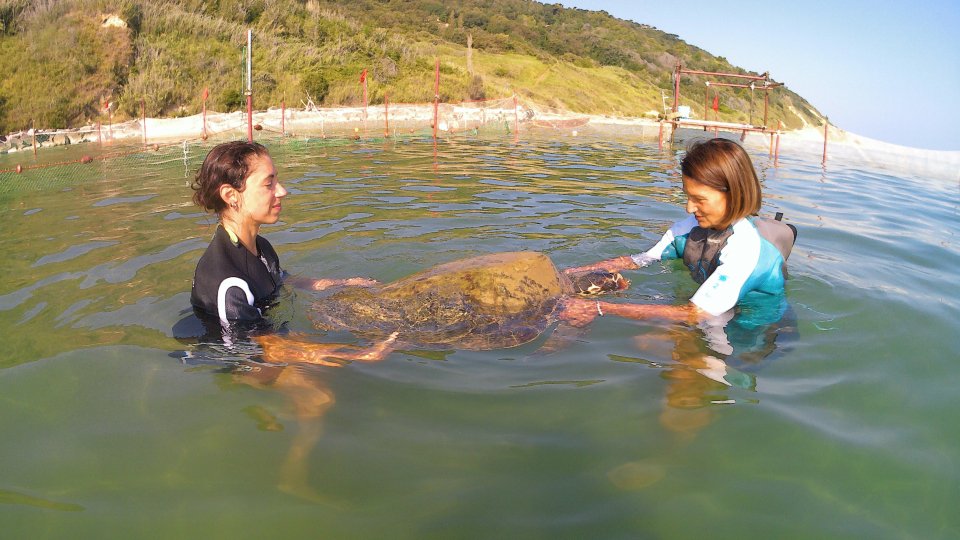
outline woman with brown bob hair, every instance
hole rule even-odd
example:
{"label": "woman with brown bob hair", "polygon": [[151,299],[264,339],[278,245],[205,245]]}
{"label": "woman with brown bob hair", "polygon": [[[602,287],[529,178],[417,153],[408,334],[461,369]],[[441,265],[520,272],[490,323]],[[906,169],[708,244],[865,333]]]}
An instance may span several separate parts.
{"label": "woman with brown bob hair", "polygon": [[683,190],[687,198],[685,209],[691,216],[672,225],[656,245],[644,252],[565,270],[569,272],[598,271],[614,272],[640,268],[656,261],[681,258],[700,287],[687,304],[682,306],[630,304],[571,300],[566,308],[577,313],[582,323],[605,313],[631,318],[657,317],[687,321],[728,313],[750,295],[783,295],[786,264],[796,236],[795,228],[778,221],[756,217],[762,202],[761,186],[749,156],[739,144],[728,139],[716,138],[694,143],[687,152],[681,164]]}
{"label": "woman with brown bob hair", "polygon": [[[193,183],[193,201],[202,208],[217,215],[219,223],[210,244],[198,263],[192,287],[191,302],[197,312],[215,317],[225,326],[234,321],[257,321],[276,296],[287,275],[281,268],[278,256],[271,243],[258,234],[262,225],[275,223],[279,220],[283,201],[289,192],[280,184],[275,166],[266,147],[256,142],[235,141],[217,145],[208,153]],[[338,285],[370,285],[376,282],[362,278],[339,279],[299,279],[296,285],[319,290]]]}

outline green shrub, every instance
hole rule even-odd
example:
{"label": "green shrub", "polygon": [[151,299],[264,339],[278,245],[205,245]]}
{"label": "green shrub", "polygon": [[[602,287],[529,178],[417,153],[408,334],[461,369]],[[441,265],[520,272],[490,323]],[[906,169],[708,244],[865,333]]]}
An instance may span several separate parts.
{"label": "green shrub", "polygon": [[233,89],[228,89],[222,93],[219,100],[219,104],[223,107],[224,111],[228,112],[238,110],[243,110],[246,105],[246,97],[242,92],[235,88]]}
{"label": "green shrub", "polygon": [[329,82],[320,70],[315,67],[302,75],[300,79],[300,84],[301,90],[317,104],[323,101],[326,97],[329,91]]}

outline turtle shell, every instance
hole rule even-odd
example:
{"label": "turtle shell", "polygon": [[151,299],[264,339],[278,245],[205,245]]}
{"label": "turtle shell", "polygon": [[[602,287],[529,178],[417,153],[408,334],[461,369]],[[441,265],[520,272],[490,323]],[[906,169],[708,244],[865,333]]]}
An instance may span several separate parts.
{"label": "turtle shell", "polygon": [[545,254],[534,252],[506,252],[468,258],[439,265],[397,281],[375,287],[344,289],[319,300],[311,310],[311,319],[321,330],[346,330],[361,336],[375,338],[397,331],[401,342],[406,346],[424,349],[451,348],[482,350],[511,347],[531,341],[544,331],[554,319],[553,315],[562,297],[574,291],[570,280],[560,272]]}

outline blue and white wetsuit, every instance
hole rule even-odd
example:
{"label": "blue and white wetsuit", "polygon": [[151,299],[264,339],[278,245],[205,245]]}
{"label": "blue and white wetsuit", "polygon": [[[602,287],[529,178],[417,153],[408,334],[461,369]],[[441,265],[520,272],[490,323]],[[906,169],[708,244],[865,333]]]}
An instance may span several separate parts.
{"label": "blue and white wetsuit", "polygon": [[672,225],[655,246],[645,252],[631,256],[635,263],[642,267],[653,261],[682,258],[700,287],[690,301],[707,313],[716,316],[727,312],[750,295],[782,295],[785,281],[785,262],[789,255],[795,239],[794,233],[789,226],[778,221],[753,217],[742,218],[724,231],[700,228],[694,215]]}

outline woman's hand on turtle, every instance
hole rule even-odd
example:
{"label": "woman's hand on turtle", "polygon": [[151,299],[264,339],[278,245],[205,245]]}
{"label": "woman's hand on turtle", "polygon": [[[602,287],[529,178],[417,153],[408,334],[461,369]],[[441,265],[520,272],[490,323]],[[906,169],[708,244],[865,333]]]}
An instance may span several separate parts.
{"label": "woman's hand on turtle", "polygon": [[358,286],[367,287],[377,285],[377,281],[372,279],[360,277],[353,277],[355,278],[339,279],[318,279],[313,281],[312,289],[316,291],[322,291],[335,286]]}
{"label": "woman's hand on turtle", "polygon": [[595,272],[616,273],[628,269],[635,269],[639,267],[633,259],[629,256],[621,256],[596,263],[577,267],[568,268],[562,271],[565,274],[578,274],[590,272]]}
{"label": "woman's hand on turtle", "polygon": [[331,279],[317,279],[313,281],[311,288],[316,291],[322,291],[336,284],[336,281]]}
{"label": "woman's hand on turtle", "polygon": [[600,312],[598,309],[598,302],[581,298],[575,298],[571,297],[566,299],[563,304],[560,318],[575,327],[581,327],[586,325],[593,321]]}

